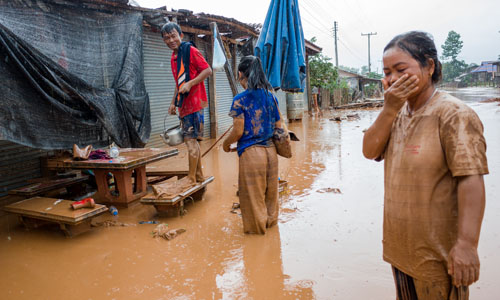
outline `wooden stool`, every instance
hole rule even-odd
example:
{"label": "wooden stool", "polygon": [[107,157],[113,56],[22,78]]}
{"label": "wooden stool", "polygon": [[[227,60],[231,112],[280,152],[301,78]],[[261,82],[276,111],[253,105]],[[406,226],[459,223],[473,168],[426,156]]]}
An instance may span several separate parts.
{"label": "wooden stool", "polygon": [[68,238],[90,230],[91,220],[98,215],[103,213],[108,210],[106,206],[97,204],[94,208],[82,208],[74,211],[71,207],[73,201],[60,199],[41,197],[36,197],[27,199],[5,206],[4,210],[10,213],[17,214],[21,223],[28,229],[33,229],[44,225],[57,223]]}
{"label": "wooden stool", "polygon": [[206,190],[206,186],[214,180],[214,176],[210,176],[203,181],[174,197],[170,199],[157,199],[153,193],[148,194],[141,199],[140,202],[147,205],[154,205],[158,212],[163,212],[173,208],[177,211],[177,215],[184,215],[184,202],[189,199],[193,201],[198,198],[201,199]]}

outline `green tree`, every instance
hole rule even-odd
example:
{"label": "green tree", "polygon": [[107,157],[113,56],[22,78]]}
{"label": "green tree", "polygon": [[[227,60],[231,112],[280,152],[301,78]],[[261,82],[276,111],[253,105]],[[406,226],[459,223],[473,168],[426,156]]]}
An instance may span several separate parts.
{"label": "green tree", "polygon": [[372,72],[366,74],[365,76],[369,78],[378,79],[382,79],[384,76],[378,73],[372,71]]}
{"label": "green tree", "polygon": [[360,72],[358,68],[343,66],[344,65],[340,65],[339,68],[340,69],[345,71],[354,73],[359,74],[359,72]]}
{"label": "green tree", "polygon": [[454,60],[456,61],[444,62],[442,65],[442,69],[443,81],[446,82],[450,82],[454,80],[457,77],[465,72],[468,66],[462,59],[462,61],[458,60]]}
{"label": "green tree", "polygon": [[447,38],[442,46],[443,52],[442,56],[443,62],[442,73],[444,82],[450,82],[460,75],[465,72],[468,66],[463,60],[458,60],[457,58],[460,53],[462,49],[463,45],[460,34],[452,30],[448,34]]}
{"label": "green tree", "polygon": [[463,42],[461,40],[461,35],[456,32],[452,30],[452,31],[449,32],[444,44],[441,46],[443,50],[443,55],[444,60],[450,59],[455,61],[457,57],[461,51],[463,46]]}
{"label": "green tree", "polygon": [[331,58],[330,58],[320,53],[309,57],[310,78],[311,86],[320,87],[332,91],[337,86],[337,82],[338,74],[337,70],[331,62]]}

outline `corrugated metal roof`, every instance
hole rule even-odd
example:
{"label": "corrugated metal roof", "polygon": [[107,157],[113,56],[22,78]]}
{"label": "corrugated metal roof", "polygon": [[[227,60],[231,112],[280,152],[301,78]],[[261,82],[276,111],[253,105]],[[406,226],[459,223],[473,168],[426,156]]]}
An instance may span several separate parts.
{"label": "corrugated metal roof", "polygon": [[486,72],[490,73],[497,72],[498,72],[498,66],[490,63],[482,63],[484,64],[471,71],[471,73]]}

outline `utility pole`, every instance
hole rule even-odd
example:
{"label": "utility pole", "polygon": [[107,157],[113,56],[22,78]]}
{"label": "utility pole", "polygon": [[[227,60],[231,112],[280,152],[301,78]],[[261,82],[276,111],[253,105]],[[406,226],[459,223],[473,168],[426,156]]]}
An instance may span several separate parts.
{"label": "utility pole", "polygon": [[334,29],[333,27],[334,33],[335,51],[335,56],[336,66],[338,69],[338,53],[337,42],[338,38],[337,33],[338,29],[338,25],[337,21],[334,21]]}
{"label": "utility pole", "polygon": [[373,35],[377,35],[377,33],[370,33],[372,32],[365,34],[361,33],[361,36],[367,36],[368,38],[368,73],[372,72],[371,71],[370,53],[370,36]]}

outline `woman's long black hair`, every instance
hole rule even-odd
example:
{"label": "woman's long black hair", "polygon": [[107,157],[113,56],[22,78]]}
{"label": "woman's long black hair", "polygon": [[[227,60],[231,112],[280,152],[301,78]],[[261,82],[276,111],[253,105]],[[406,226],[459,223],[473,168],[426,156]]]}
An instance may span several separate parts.
{"label": "woman's long black hair", "polygon": [[396,47],[408,53],[424,67],[428,65],[427,59],[432,59],[434,62],[434,71],[432,75],[432,83],[438,83],[442,77],[442,66],[438,58],[438,55],[435,44],[431,35],[425,32],[417,31],[411,31],[394,37],[384,48],[384,52],[391,48]]}
{"label": "woman's long black hair", "polygon": [[255,56],[250,55],[242,58],[238,66],[238,71],[242,73],[247,80],[247,89],[251,90],[262,89],[268,90],[272,90],[272,87],[267,78],[263,70],[262,65],[260,58]]}

